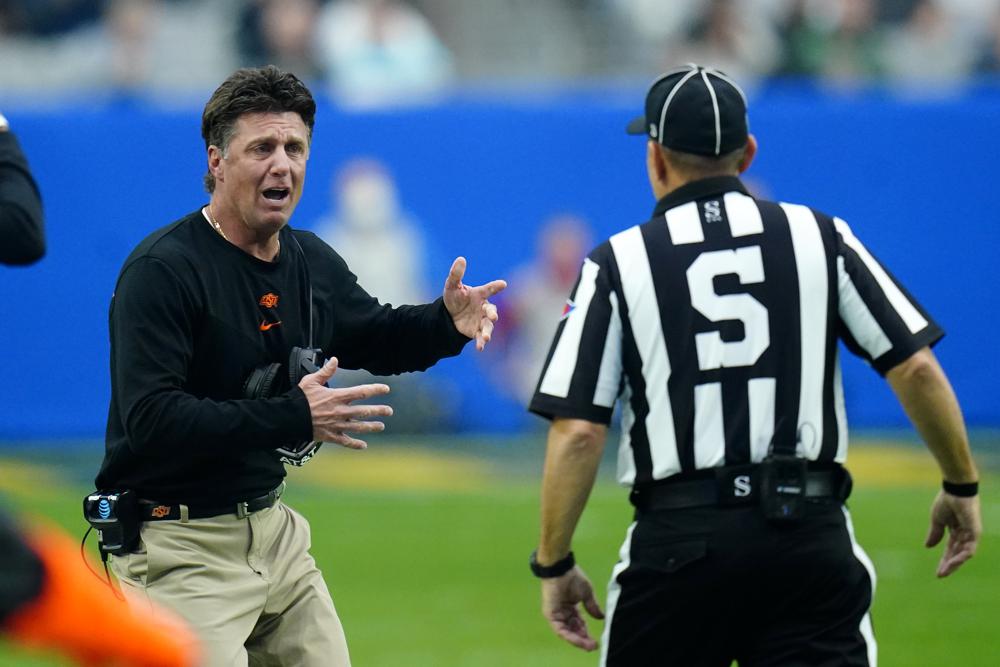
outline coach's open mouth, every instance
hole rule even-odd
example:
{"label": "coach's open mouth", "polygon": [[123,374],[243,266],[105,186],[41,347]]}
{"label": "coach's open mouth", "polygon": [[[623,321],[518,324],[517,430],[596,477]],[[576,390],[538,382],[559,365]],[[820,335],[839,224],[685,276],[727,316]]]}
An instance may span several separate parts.
{"label": "coach's open mouth", "polygon": [[289,196],[290,190],[285,188],[271,188],[263,191],[263,196],[267,199],[273,201],[282,201]]}

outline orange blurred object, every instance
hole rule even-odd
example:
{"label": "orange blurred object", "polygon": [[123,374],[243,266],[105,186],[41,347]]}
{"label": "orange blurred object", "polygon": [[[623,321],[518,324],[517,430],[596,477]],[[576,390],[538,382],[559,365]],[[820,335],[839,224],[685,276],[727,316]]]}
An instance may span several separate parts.
{"label": "orange blurred object", "polygon": [[110,587],[95,577],[82,560],[77,544],[51,527],[28,533],[26,540],[43,562],[46,574],[41,594],[9,617],[4,628],[10,638],[27,646],[57,650],[88,667],[112,665],[124,667],[192,667],[197,664],[198,654],[195,636],[181,621],[167,611],[132,607],[117,597]]}

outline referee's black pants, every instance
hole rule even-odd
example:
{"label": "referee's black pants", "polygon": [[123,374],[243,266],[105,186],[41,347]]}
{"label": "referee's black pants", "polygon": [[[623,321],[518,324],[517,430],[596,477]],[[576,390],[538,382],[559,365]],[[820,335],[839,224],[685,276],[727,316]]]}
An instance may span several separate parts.
{"label": "referee's black pants", "polygon": [[729,667],[734,660],[742,667],[875,667],[875,644],[869,616],[875,577],[868,558],[854,540],[849,515],[838,500],[809,502],[807,516],[794,526],[776,525],[764,519],[759,507],[704,507],[675,510],[637,511],[636,520],[629,530],[609,587],[602,664],[613,667]]}

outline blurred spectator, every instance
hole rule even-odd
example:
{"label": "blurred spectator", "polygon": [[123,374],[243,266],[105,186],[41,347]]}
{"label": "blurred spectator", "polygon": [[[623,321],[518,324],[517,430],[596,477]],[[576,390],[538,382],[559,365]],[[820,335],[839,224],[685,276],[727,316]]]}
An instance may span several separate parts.
{"label": "blurred spectator", "polygon": [[349,103],[365,105],[407,101],[439,91],[453,80],[454,70],[451,54],[441,42],[426,18],[409,5],[395,0],[335,0],[325,6],[320,14],[317,32],[318,45],[324,67],[334,91]]}
{"label": "blurred spectator", "polygon": [[490,362],[496,380],[501,389],[526,405],[533,391],[566,304],[579,273],[582,261],[592,246],[592,232],[585,221],[573,215],[562,214],[551,217],[543,224],[536,239],[535,258],[512,271],[508,289],[500,296],[502,316],[497,326],[502,330],[495,335],[497,353],[504,355],[501,363]]}
{"label": "blurred spectator", "polygon": [[[432,290],[427,287],[427,266],[426,243],[418,223],[401,209],[396,186],[387,168],[379,161],[368,158],[359,158],[346,163],[333,178],[331,192],[333,213],[317,222],[314,231],[345,259],[358,277],[358,283],[370,294],[384,303],[398,305],[426,303],[439,296],[439,289]],[[409,373],[376,380],[390,385],[392,402],[412,406],[409,410],[401,411],[386,425],[395,433],[407,433],[448,430],[453,423],[457,398],[450,396],[451,390],[438,378],[422,374]],[[339,387],[376,381],[367,371],[340,369],[332,381]],[[439,288],[443,286],[445,276],[441,275]]]}
{"label": "blurred spectator", "polygon": [[316,51],[315,28],[321,6],[318,0],[250,0],[240,12],[237,40],[242,65],[257,66],[273,64],[304,79],[319,79],[323,73]]}
{"label": "blurred spectator", "polygon": [[780,29],[784,49],[777,73],[789,75],[817,75],[836,82],[847,83],[874,79],[880,77],[883,71],[882,54],[882,33],[877,24],[876,7],[873,0],[838,0],[820,3],[806,0],[794,0]]}
{"label": "blurred spectator", "polygon": [[0,3],[0,33],[17,33],[39,37],[44,37],[62,34],[89,24],[97,23],[101,17],[103,2],[91,0],[6,0]]}
{"label": "blurred spectator", "polygon": [[317,224],[316,233],[345,258],[358,276],[359,282],[370,294],[395,305],[423,303],[433,297],[426,285],[426,252],[424,239],[418,224],[401,209],[396,186],[386,167],[374,159],[361,158],[353,160],[344,165],[333,179],[331,191],[334,214],[323,219]]}
{"label": "blurred spectator", "polygon": [[970,36],[961,34],[958,24],[947,14],[936,0],[920,0],[912,10],[910,16],[903,25],[892,30],[886,44],[886,63],[888,72],[893,79],[903,82],[942,84],[962,80],[967,76],[972,67],[974,43]]}
{"label": "blurred spectator", "polygon": [[981,41],[975,64],[975,71],[981,74],[990,74],[995,75],[1000,74],[1000,12],[997,12],[990,22],[988,31]]}
{"label": "blurred spectator", "polygon": [[194,88],[216,81],[232,68],[233,52],[230,42],[232,11],[229,1],[204,3],[193,0],[106,0],[89,4],[103,9],[100,22],[84,23],[59,36],[40,38],[27,34],[13,35],[0,41],[0,89],[65,91],[99,89],[153,90]]}
{"label": "blurred spectator", "polygon": [[778,48],[773,25],[765,20],[766,16],[753,10],[753,3],[748,0],[710,0],[704,7],[688,31],[687,38],[679,47],[668,47],[661,65],[690,61],[698,62],[716,68],[737,79],[746,80],[757,78],[770,72],[777,60]]}

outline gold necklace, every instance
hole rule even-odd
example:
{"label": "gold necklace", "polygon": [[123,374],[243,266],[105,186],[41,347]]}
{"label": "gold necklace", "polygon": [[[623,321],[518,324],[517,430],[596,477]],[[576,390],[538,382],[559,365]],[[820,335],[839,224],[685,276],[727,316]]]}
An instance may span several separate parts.
{"label": "gold necklace", "polygon": [[214,216],[210,206],[205,206],[206,216],[211,225],[225,241],[230,241]]}

